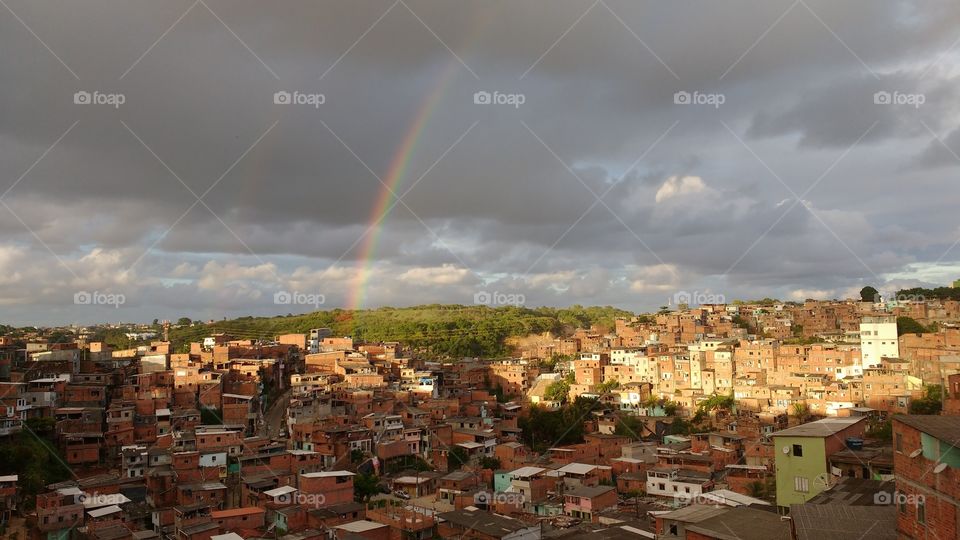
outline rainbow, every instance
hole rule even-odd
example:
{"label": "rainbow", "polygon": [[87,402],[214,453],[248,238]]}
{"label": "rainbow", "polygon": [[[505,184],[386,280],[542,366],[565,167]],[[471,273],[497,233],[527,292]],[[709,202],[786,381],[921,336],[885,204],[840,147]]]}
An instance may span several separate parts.
{"label": "rainbow", "polygon": [[376,199],[358,256],[358,270],[348,295],[347,309],[354,310],[362,308],[376,250],[382,231],[382,223],[395,204],[394,194],[402,195],[397,188],[407,175],[411,161],[415,153],[425,127],[444,96],[455,75],[462,67],[456,60],[452,60],[444,69],[432,91],[423,100],[410,126],[391,160],[383,181],[383,186]]}

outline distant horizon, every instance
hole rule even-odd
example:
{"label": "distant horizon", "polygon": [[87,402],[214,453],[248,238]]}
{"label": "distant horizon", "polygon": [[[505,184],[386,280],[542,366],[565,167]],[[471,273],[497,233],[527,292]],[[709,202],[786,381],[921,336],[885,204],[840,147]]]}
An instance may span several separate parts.
{"label": "distant horizon", "polygon": [[[207,324],[240,319],[245,317],[262,318],[277,318],[303,316],[315,313],[338,311],[351,312],[374,311],[382,309],[408,309],[432,306],[473,308],[486,307],[495,309],[512,306],[447,303],[434,302],[408,305],[388,305],[364,307],[353,309],[335,306],[300,312],[285,314],[243,315],[215,318],[196,318],[183,314],[170,318],[154,317],[144,321],[104,321],[84,323],[14,324],[0,320],[0,324],[4,324],[18,328],[31,327],[38,328],[52,328],[118,325],[152,325],[155,318],[160,322],[168,319],[173,325],[181,317],[190,318],[193,323],[199,322]],[[667,307],[674,312],[678,306],[665,303],[651,310],[638,311],[610,304],[532,305],[525,304],[517,307],[533,309],[567,309],[577,306],[588,308],[611,308],[629,312],[635,316],[646,315],[656,315],[661,307]],[[858,301],[858,295],[844,298],[808,298],[801,300],[787,300],[770,297],[743,299],[736,298],[719,304],[731,305],[737,303],[759,303],[765,300],[771,300],[787,304],[801,304],[807,300],[820,301]],[[696,304],[688,306],[692,309],[702,305],[717,305],[715,304]],[[941,285],[938,287],[951,287],[948,285]]]}
{"label": "distant horizon", "polygon": [[960,106],[955,99],[960,5],[947,0],[910,3],[868,0],[687,3],[559,0],[448,3],[419,0],[297,4],[281,11],[269,4],[147,3],[134,9],[101,0],[86,0],[81,18],[53,3],[14,1],[0,20],[4,72],[0,199],[0,307],[14,324],[64,325],[114,320],[149,321],[189,314],[206,320],[305,311],[325,306],[363,307],[485,303],[528,306],[613,305],[635,312],[651,312],[677,294],[727,298],[848,298],[868,283],[883,291],[953,282],[960,274],[960,226],[956,219],[960,157]]}

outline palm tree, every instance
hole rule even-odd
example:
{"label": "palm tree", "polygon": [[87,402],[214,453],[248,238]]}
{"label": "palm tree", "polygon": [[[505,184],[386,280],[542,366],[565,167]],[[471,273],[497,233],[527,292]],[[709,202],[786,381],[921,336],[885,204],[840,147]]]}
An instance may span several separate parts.
{"label": "palm tree", "polygon": [[747,494],[752,497],[759,499],[765,497],[766,493],[766,487],[763,482],[759,481],[754,481],[746,485]]}
{"label": "palm tree", "polygon": [[793,404],[792,409],[793,414],[797,419],[800,423],[804,423],[810,415],[809,408],[805,403],[798,402]]}

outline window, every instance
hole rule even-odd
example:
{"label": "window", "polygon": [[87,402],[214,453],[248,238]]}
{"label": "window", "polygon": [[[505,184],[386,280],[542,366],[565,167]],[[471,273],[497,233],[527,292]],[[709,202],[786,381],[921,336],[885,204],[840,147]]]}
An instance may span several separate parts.
{"label": "window", "polygon": [[895,448],[897,452],[902,452],[903,450],[903,437],[902,433],[896,433],[895,436]]}
{"label": "window", "polygon": [[805,493],[809,492],[809,481],[806,477],[797,476],[795,479],[795,487],[794,489],[796,492]]}
{"label": "window", "polygon": [[907,508],[906,497],[901,497],[899,503],[899,512],[902,514],[906,514],[907,510]]}
{"label": "window", "polygon": [[921,524],[925,524],[925,501],[921,499],[917,503],[917,522]]}
{"label": "window", "polygon": [[794,456],[798,457],[802,457],[803,455],[803,450],[802,445],[798,444],[794,444],[792,447],[792,452]]}

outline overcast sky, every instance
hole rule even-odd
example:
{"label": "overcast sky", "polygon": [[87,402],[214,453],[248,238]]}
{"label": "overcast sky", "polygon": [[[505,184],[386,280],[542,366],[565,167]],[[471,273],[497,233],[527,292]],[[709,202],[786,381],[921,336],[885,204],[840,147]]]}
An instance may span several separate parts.
{"label": "overcast sky", "polygon": [[98,1],[2,0],[0,27],[0,322],[22,325],[283,314],[354,305],[364,306],[523,301],[527,305],[610,304],[637,311],[654,309],[686,291],[696,299],[847,297],[869,283],[884,291],[907,285],[943,285],[960,276],[958,60],[960,56],[960,4],[954,0],[900,1],[867,0],[725,1],[562,0]]}

